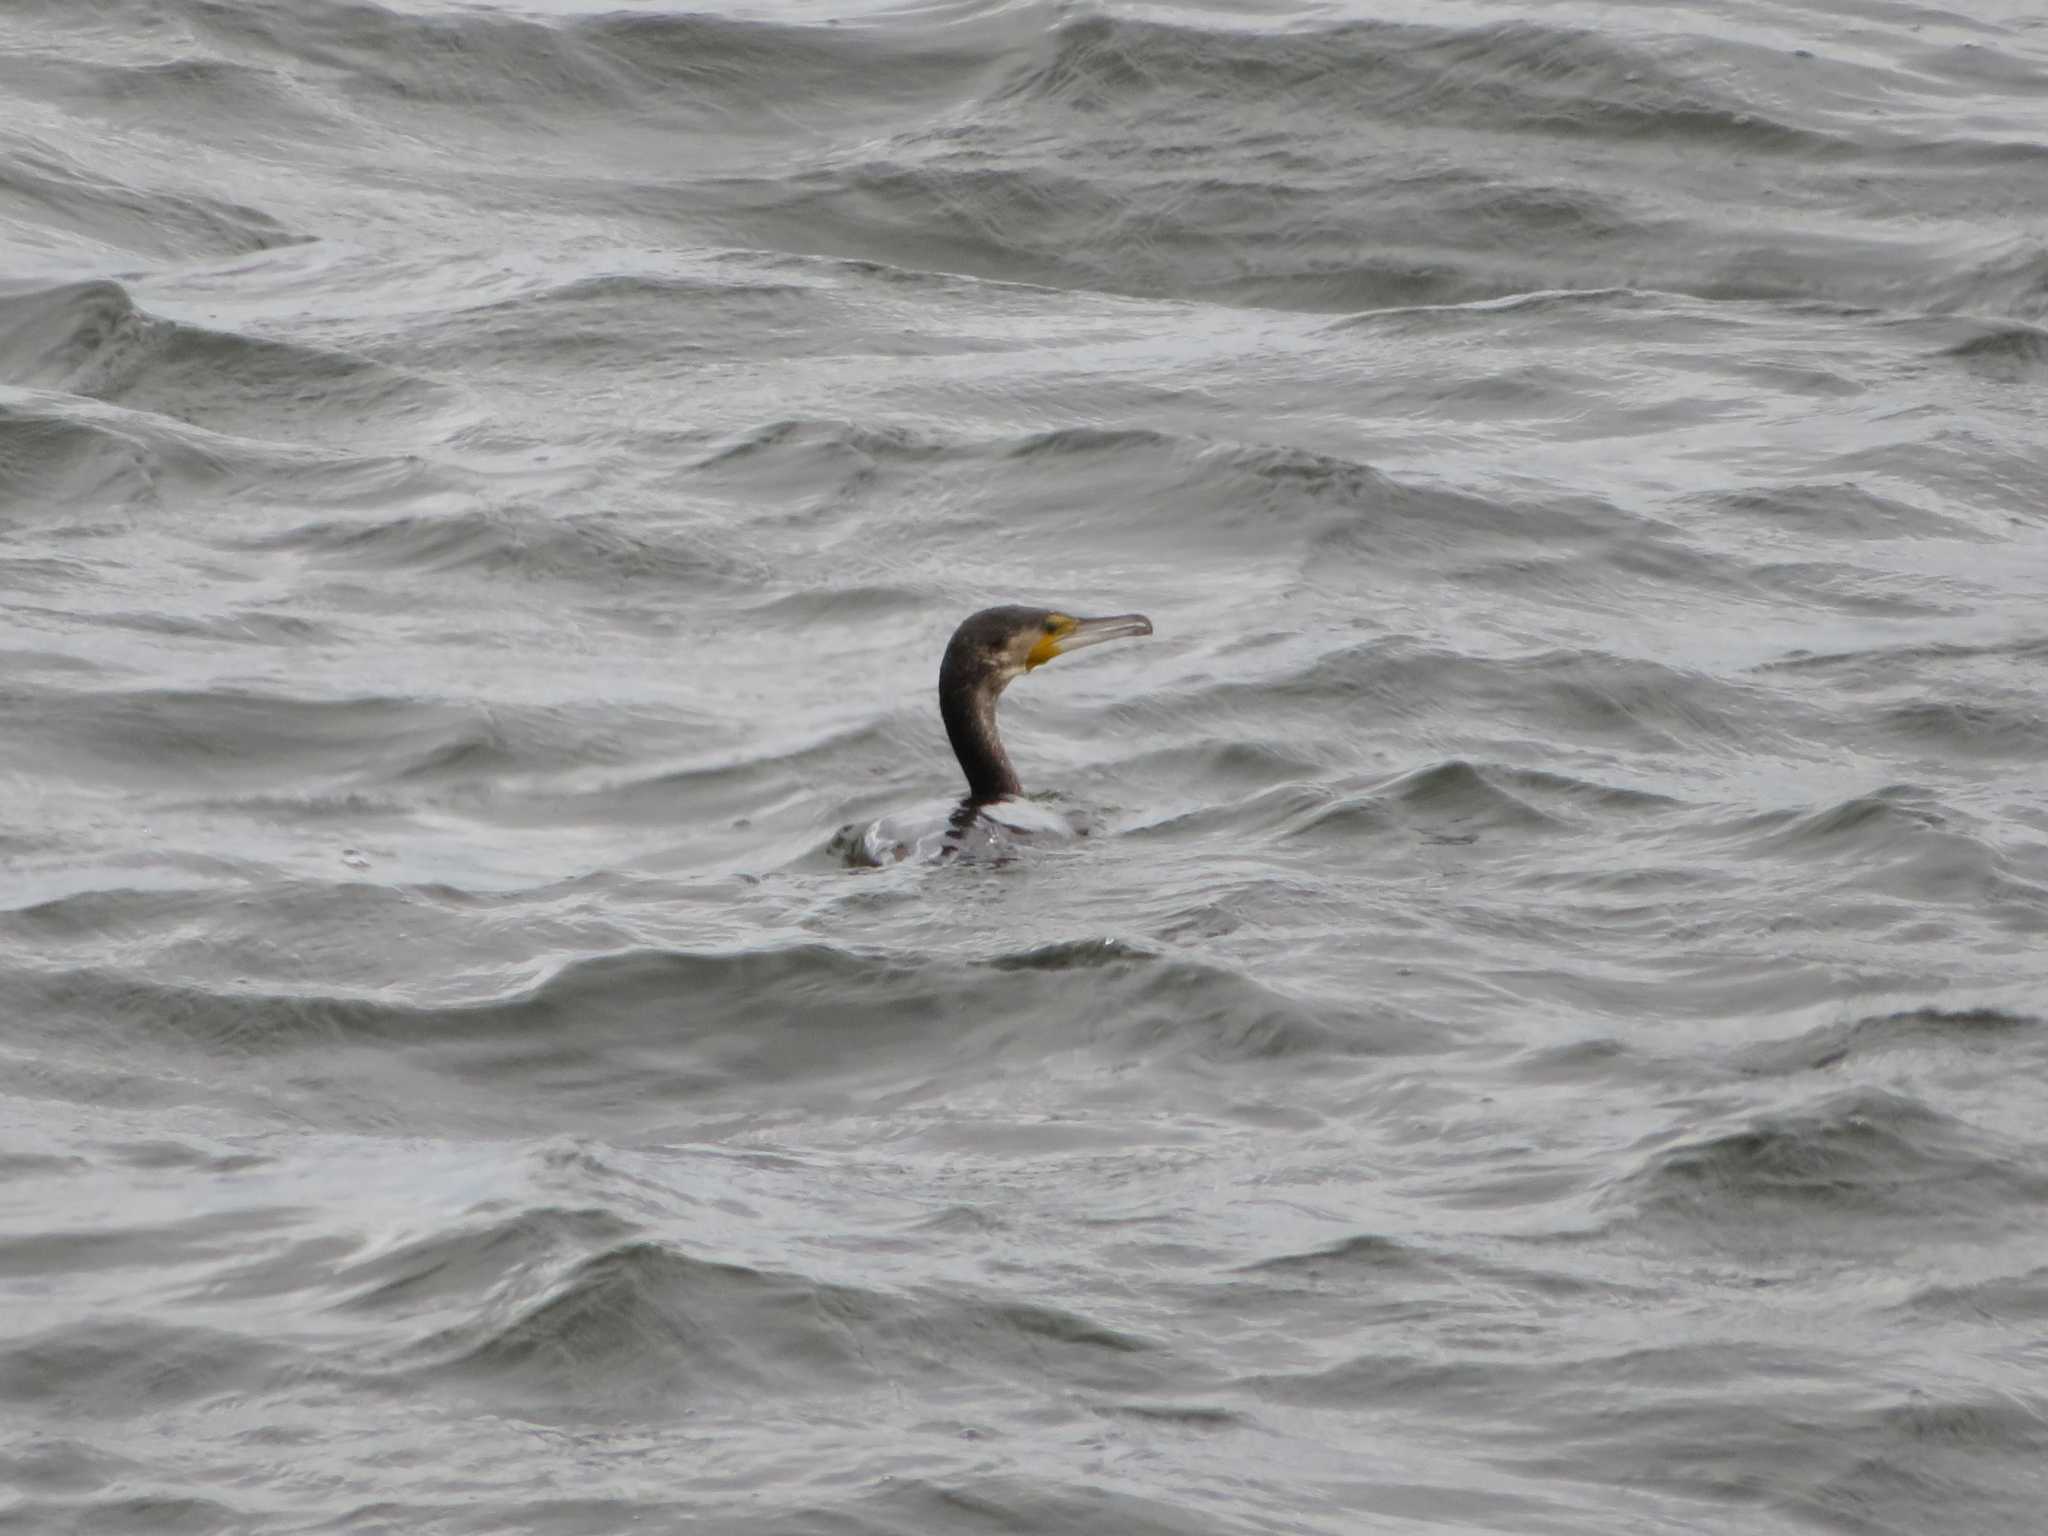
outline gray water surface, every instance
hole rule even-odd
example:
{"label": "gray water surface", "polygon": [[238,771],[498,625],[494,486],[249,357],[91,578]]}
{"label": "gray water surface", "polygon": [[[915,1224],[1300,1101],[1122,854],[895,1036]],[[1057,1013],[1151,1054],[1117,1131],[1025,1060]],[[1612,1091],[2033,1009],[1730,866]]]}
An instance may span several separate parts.
{"label": "gray water surface", "polygon": [[[0,1530],[30,1533],[1459,1533],[2030,1533],[2048,1497],[2048,23],[2037,5],[1038,3],[661,5],[21,0],[0,32]],[[1151,615],[1157,634],[1052,663],[1010,689],[1002,720],[1027,788],[1092,834],[993,860],[851,870],[844,830],[959,790],[931,690],[953,624],[995,601]]]}

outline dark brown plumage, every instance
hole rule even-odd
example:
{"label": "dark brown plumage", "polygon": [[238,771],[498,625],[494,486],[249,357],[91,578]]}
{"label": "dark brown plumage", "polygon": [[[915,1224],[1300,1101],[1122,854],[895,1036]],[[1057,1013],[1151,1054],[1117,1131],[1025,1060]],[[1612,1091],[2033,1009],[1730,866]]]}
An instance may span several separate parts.
{"label": "dark brown plumage", "polygon": [[995,702],[1012,679],[1063,653],[1117,638],[1151,634],[1150,620],[1137,614],[1082,619],[1054,610],[1009,605],[984,609],[963,621],[951,638],[941,664],[939,684],[940,709],[950,741],[968,783],[970,801],[979,804],[1022,794],[1021,784],[1000,739],[995,722]]}

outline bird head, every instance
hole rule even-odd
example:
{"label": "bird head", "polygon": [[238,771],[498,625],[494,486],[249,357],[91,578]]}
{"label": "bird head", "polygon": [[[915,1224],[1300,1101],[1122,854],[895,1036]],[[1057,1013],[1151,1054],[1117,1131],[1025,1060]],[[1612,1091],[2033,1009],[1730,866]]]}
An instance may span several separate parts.
{"label": "bird head", "polygon": [[1144,615],[1132,614],[1087,618],[1052,610],[1019,606],[1004,606],[984,610],[963,621],[950,641],[942,668],[942,678],[950,674],[959,683],[973,682],[999,691],[1018,676],[1068,652],[1117,639],[1152,634],[1152,625]]}

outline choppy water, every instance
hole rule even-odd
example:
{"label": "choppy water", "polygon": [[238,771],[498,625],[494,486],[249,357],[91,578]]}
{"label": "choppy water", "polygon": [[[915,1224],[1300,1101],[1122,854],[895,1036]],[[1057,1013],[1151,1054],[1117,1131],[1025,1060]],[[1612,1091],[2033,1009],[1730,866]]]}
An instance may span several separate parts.
{"label": "choppy water", "polygon": [[[2036,4],[1045,4],[659,6],[20,0],[0,14],[0,770],[0,1489],[0,1530],[30,1532],[610,1533],[2033,1532],[2048,1482],[2048,18]],[[931,688],[951,625],[996,600],[1152,615],[1157,637],[1058,662],[1011,689],[1003,717],[1025,783],[1097,831],[1003,863],[850,871],[834,834],[956,787]]]}

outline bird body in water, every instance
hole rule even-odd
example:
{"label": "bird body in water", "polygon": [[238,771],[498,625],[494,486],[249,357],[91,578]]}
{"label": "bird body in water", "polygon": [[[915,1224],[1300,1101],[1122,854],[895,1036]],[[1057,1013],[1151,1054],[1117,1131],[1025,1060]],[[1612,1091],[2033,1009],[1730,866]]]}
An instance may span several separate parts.
{"label": "bird body in water", "polygon": [[968,798],[932,814],[887,817],[868,828],[860,843],[864,862],[880,864],[961,856],[995,849],[1019,836],[1072,834],[1067,820],[1021,799],[1023,788],[996,728],[995,704],[1008,683],[1059,655],[1112,640],[1152,634],[1149,618],[1135,614],[1083,619],[1055,610],[1008,605],[983,610],[962,621],[948,644],[939,672],[939,704],[948,737],[967,782]]}

